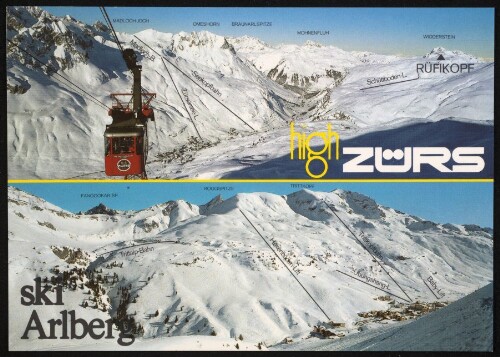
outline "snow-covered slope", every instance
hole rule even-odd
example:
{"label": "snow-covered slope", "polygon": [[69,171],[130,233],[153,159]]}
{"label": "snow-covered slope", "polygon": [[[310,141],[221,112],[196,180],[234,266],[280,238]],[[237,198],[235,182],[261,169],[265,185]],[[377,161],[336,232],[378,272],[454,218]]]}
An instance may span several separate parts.
{"label": "snow-covered slope", "polygon": [[[20,343],[19,336],[26,326],[31,309],[18,305],[21,286],[32,283],[36,276],[49,277],[56,267],[60,273],[79,266],[87,270],[83,284],[97,275],[116,276],[116,280],[100,283],[105,292],[96,303],[99,309],[79,306],[88,298],[85,287],[65,292],[65,304],[83,314],[110,316],[130,315],[143,330],[138,337],[141,341],[162,337],[216,334],[218,338],[230,338],[253,343],[275,344],[287,337],[297,339],[308,337],[315,325],[327,323],[327,318],[310,299],[244,217],[240,210],[275,248],[333,322],[345,323],[343,334],[355,334],[358,330],[361,312],[388,309],[391,303],[408,304],[412,301],[433,302],[437,299],[422,281],[431,277],[445,294],[442,300],[453,301],[490,282],[492,278],[492,230],[469,225],[438,224],[381,206],[367,196],[339,189],[328,193],[304,190],[285,196],[263,193],[239,194],[224,201],[218,198],[205,205],[197,206],[183,201],[167,202],[144,210],[123,212],[101,207],[89,215],[69,213],[26,193],[9,187],[9,311],[16,314],[16,319],[10,318],[10,344],[12,349],[34,349],[62,345],[62,340],[37,341],[31,338]],[[346,275],[368,277],[387,287],[385,293]],[[339,219],[345,223],[380,261],[387,273],[350,233]],[[39,308],[42,322],[58,313],[51,306]],[[82,250],[81,265],[60,252]],[[380,324],[372,322],[368,325],[375,329]],[[390,294],[389,300],[376,298]],[[70,341],[75,347],[79,341]]]}
{"label": "snow-covered slope", "polygon": [[[486,122],[493,120],[493,63],[485,63],[471,55],[438,47],[425,55],[409,58],[381,55],[365,52],[351,52],[313,42],[297,45],[286,44],[271,46],[253,37],[230,38],[204,31],[188,33],[163,33],[150,28],[135,34],[118,33],[124,47],[142,48],[138,57],[143,67],[143,88],[158,95],[152,104],[155,109],[156,121],[149,126],[150,151],[148,169],[151,177],[168,178],[195,177],[221,177],[241,167],[240,158],[226,155],[230,147],[241,153],[256,148],[258,153],[249,161],[249,165],[286,154],[287,145],[273,145],[288,140],[288,123],[292,120],[304,123],[331,122],[352,137],[363,127],[376,132],[397,121],[457,119]],[[55,75],[46,76],[46,69],[12,44],[7,43],[7,121],[9,178],[18,179],[41,178],[104,178],[102,133],[111,120],[105,108],[96,103]],[[15,7],[7,7],[7,39],[28,51],[107,105],[111,105],[110,92],[128,92],[132,84],[131,76],[106,26],[99,22],[89,25],[70,17],[56,17],[36,7]],[[416,65],[425,62],[446,64],[471,63],[475,66],[470,73],[446,74],[420,74],[418,80],[374,88],[364,89],[372,79],[399,76],[404,80],[417,78]],[[209,173],[204,159],[194,163],[196,157],[214,157]],[[198,85],[206,88],[220,103],[203,91]],[[203,139],[198,138],[191,117]],[[189,79],[173,66],[183,71]]]}
{"label": "snow-covered slope", "polygon": [[[102,170],[102,133],[111,120],[106,110],[74,88],[56,81],[57,76],[46,77],[40,64],[9,43],[7,59],[8,85],[8,101],[9,171],[11,177],[22,178],[36,177],[43,178],[56,176],[55,167],[64,165],[65,170],[56,170],[65,178]],[[238,56],[224,37],[206,32],[169,34],[146,30],[135,35],[166,57],[192,78],[201,78],[217,91],[214,96],[253,128],[260,131],[284,125],[288,117],[286,104],[294,101],[297,95],[285,90]],[[109,94],[115,92],[127,92],[131,86],[131,76],[107,28],[102,24],[86,25],[70,17],[59,18],[35,7],[7,7],[8,25],[7,38],[55,68],[60,73],[107,105],[111,105]],[[204,140],[213,143],[247,133],[253,130],[169,64],[169,70],[182,96],[182,102],[160,57],[148,49],[150,57],[139,56],[143,69],[142,85],[147,90],[158,94],[153,104],[156,109],[156,124],[150,128],[151,157],[167,152],[199,139],[190,120],[191,116]],[[131,40],[146,47],[130,34],[118,33],[119,37],[125,47],[132,47]]]}
{"label": "snow-covered slope", "polygon": [[253,63],[255,67],[280,84],[299,93],[317,91],[331,85],[340,85],[344,79],[349,69],[363,63],[354,55],[333,46],[324,46],[319,43],[308,41],[303,45],[280,45],[274,48],[253,38],[245,37],[232,39],[235,49]]}
{"label": "snow-covered slope", "polygon": [[439,310],[402,326],[389,325],[383,328],[367,330],[338,341],[303,341],[290,345],[284,345],[276,346],[277,349],[323,350],[372,351],[457,351],[478,352],[493,351],[493,282]]}
{"label": "snow-covered slope", "polygon": [[367,341],[361,344],[350,347],[351,350],[359,350],[367,348],[369,350],[410,350],[414,351],[425,350],[458,351],[493,351],[493,284],[491,283],[486,286],[433,314],[426,316],[403,327],[393,334],[387,333],[377,338],[377,342],[373,341]]}
{"label": "snow-covered slope", "polygon": [[[325,119],[329,118],[334,119],[334,114],[339,112],[354,119],[359,126],[370,126],[386,123],[392,120],[410,118],[440,119],[449,117],[475,119],[480,121],[493,120],[493,63],[485,63],[474,57],[459,51],[447,51],[441,48],[436,48],[423,57],[405,58],[387,63],[374,63],[354,68],[346,78],[340,87],[331,86],[310,100],[317,100],[318,105],[309,115]],[[417,73],[417,64],[432,64],[451,65],[457,63],[473,63],[472,72],[456,73]],[[385,86],[379,87],[368,82],[381,78],[394,78],[392,81],[381,82]],[[445,60],[437,61],[439,54],[444,54]],[[408,82],[390,84],[402,81]]]}

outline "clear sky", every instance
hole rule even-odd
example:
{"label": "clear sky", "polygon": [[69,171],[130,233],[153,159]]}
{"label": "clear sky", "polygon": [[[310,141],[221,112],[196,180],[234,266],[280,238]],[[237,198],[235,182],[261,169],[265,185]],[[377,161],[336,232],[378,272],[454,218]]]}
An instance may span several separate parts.
{"label": "clear sky", "polygon": [[[494,8],[209,8],[192,7],[188,8],[170,7],[107,7],[107,11],[111,19],[124,19],[125,23],[114,22],[115,30],[132,33],[149,28],[164,32],[196,31],[207,30],[223,36],[240,36],[247,35],[256,37],[272,45],[283,43],[292,43],[301,44],[308,40],[320,42],[326,45],[334,45],[346,50],[370,51],[381,54],[396,54],[405,56],[426,54],[434,47],[441,46],[453,50],[460,50],[481,57],[494,58]],[[63,7],[45,6],[44,9],[57,16],[70,15],[75,18],[90,24],[98,20],[103,21],[102,15],[97,7]],[[233,26],[233,22],[253,22],[271,22],[272,26],[249,27]],[[329,35],[320,35],[310,36],[298,35],[296,31],[328,31]],[[425,34],[434,35],[454,35],[455,39],[424,39]],[[194,22],[218,22],[221,26],[213,27],[194,26]],[[146,19],[147,23],[138,23],[139,19]]]}
{"label": "clear sky", "polygon": [[[287,194],[300,190],[288,183],[185,183],[175,182],[171,183],[130,181],[132,183],[87,183],[83,184],[67,183],[17,184],[11,185],[43,198],[57,206],[73,212],[84,211],[101,203],[118,210],[141,209],[171,200],[181,199],[198,205],[206,203],[219,193],[226,199],[240,192],[269,192],[279,194]],[[475,224],[493,228],[493,183],[344,183],[313,183],[315,191],[329,191],[338,188],[362,193],[375,199],[379,204],[440,223]],[[117,196],[108,198],[82,198],[82,194],[108,194]],[[207,191],[206,187],[217,187],[232,188],[232,191]]]}

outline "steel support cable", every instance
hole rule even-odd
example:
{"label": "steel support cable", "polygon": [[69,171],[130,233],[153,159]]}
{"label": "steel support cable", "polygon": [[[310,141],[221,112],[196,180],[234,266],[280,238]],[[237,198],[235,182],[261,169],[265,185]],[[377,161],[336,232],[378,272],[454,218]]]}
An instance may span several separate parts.
{"label": "steel support cable", "polygon": [[199,138],[203,141],[203,140],[195,124],[194,120],[191,115],[191,114],[186,105],[176,85],[170,72],[167,67],[163,58],[162,56],[161,58],[162,62],[173,84],[175,89],[178,94],[181,101],[182,102],[185,109],[188,114],[188,115]]}
{"label": "steel support cable", "polygon": [[[104,18],[107,24],[111,31],[119,50],[122,54],[122,59],[123,57],[124,51],[120,41],[119,40],[116,32],[113,26],[106,10],[104,7],[99,7]],[[141,91],[144,92],[148,92],[142,85],[141,87]]]}
{"label": "steel support cable", "polygon": [[[123,48],[120,43],[119,41],[116,33],[109,17],[105,8],[103,7],[99,7],[102,13],[104,18],[111,30],[117,44],[123,56]],[[201,141],[202,140],[203,140],[186,105],[182,99],[182,97],[175,84],[165,63],[162,58],[163,65],[164,65],[171,79],[185,109],[189,116],[190,120],[193,125],[196,132]],[[141,91],[145,93],[145,88],[141,86]]]}
{"label": "steel support cable", "polygon": [[99,7],[105,19],[105,20],[110,28],[115,39],[115,41],[118,47],[122,54],[123,54],[123,47],[122,47],[120,42],[119,41],[116,33],[110,19],[104,6],[100,6],[102,7]]}
{"label": "steel support cable", "polygon": [[[120,51],[124,60],[124,51],[119,40],[116,32],[113,26],[106,10],[104,7],[99,7],[104,18],[107,24],[111,31],[119,50],[121,50]],[[140,90],[144,93],[149,93],[142,85]]]}
{"label": "steel support cable", "polygon": [[[167,71],[168,74],[174,86],[175,90],[179,96],[180,99],[184,108],[188,114],[190,120],[193,125],[194,129],[196,133],[202,142],[204,140],[203,139],[200,134],[189,111],[186,105],[182,99],[181,92],[180,94],[179,90],[175,84],[174,80],[171,75],[162,57],[161,61],[162,60],[163,65]],[[162,101],[157,99],[160,102],[169,105],[168,103]],[[142,88],[143,92],[144,91],[146,89]]]}

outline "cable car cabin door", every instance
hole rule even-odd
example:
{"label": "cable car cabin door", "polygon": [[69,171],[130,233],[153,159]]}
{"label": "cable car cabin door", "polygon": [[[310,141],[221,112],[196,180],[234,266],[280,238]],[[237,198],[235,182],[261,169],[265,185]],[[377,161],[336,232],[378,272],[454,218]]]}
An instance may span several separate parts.
{"label": "cable car cabin door", "polygon": [[131,130],[119,130],[122,132],[116,132],[111,128],[107,128],[104,135],[105,143],[105,172],[107,176],[120,176],[141,175],[145,174],[145,165],[147,153],[147,139],[144,128],[131,128]]}

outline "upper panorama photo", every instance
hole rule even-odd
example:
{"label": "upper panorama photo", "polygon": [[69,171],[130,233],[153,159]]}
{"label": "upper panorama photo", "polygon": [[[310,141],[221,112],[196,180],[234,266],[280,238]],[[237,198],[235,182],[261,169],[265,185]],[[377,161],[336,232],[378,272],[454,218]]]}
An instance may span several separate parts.
{"label": "upper panorama photo", "polygon": [[489,179],[493,178],[494,64],[494,8],[237,8],[10,6],[6,8],[6,56],[8,178],[12,180],[193,179],[379,179],[432,178]]}

